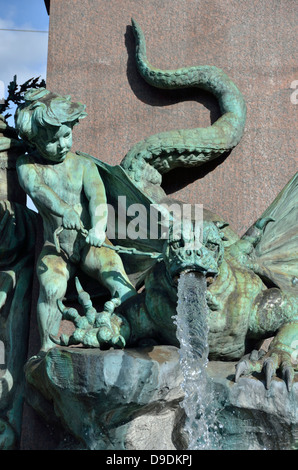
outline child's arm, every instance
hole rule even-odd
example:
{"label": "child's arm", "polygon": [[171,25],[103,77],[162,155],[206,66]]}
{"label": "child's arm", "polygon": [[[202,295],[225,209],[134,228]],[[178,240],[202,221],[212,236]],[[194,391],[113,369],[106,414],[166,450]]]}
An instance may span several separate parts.
{"label": "child's arm", "polygon": [[64,228],[80,230],[81,226],[80,218],[76,211],[59,197],[49,186],[45,185],[42,179],[36,170],[34,164],[29,162],[27,157],[20,157],[17,162],[17,170],[19,182],[24,191],[29,195],[37,207],[41,207],[55,215],[62,217],[62,224]]}
{"label": "child's arm", "polygon": [[105,187],[96,166],[93,162],[88,161],[84,169],[83,183],[85,195],[89,201],[89,212],[91,219],[91,228],[86,239],[86,242],[94,246],[101,246],[105,239],[105,234],[107,226],[107,220],[108,214]]}

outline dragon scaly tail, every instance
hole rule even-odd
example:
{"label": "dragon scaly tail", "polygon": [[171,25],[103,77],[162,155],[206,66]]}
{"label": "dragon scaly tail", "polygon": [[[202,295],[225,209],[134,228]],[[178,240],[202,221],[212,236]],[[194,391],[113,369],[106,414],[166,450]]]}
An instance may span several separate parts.
{"label": "dragon scaly tail", "polygon": [[175,130],[156,134],[145,139],[134,145],[122,160],[121,165],[132,180],[145,190],[147,184],[160,185],[163,174],[176,167],[195,167],[212,160],[235,147],[241,139],[244,129],[246,118],[246,106],[242,94],[228,76],[220,69],[214,66],[197,66],[172,70],[162,70],[152,67],[147,59],[145,39],[142,31],[136,22],[132,20],[133,29],[136,40],[136,59],[138,69],[141,75],[149,84],[158,88],[169,89],[175,89],[195,87],[211,92],[218,100],[222,115],[213,125],[203,128]]}

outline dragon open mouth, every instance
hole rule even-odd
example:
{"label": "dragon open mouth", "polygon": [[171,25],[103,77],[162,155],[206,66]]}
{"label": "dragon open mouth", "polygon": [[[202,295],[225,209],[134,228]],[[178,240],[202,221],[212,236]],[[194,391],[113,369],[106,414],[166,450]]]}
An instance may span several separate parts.
{"label": "dragon open mouth", "polygon": [[211,285],[214,281],[217,275],[217,272],[209,272],[203,271],[197,268],[198,267],[194,268],[190,267],[191,268],[186,268],[174,274],[173,279],[175,285],[178,285],[178,281],[181,275],[184,274],[192,273],[203,274],[206,278],[207,283],[207,287]]}

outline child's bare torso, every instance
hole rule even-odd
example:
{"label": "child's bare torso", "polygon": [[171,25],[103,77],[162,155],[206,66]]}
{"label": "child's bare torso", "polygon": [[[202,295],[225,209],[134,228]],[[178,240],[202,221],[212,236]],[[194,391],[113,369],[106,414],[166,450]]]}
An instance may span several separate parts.
{"label": "child's bare torso", "polygon": [[[83,183],[84,171],[86,168],[86,161],[70,151],[63,162],[55,164],[38,163],[35,159],[34,164],[35,170],[44,184],[57,194],[59,198],[73,208],[79,215],[83,226],[88,229],[90,225],[90,218],[88,208],[88,201],[83,190]],[[55,215],[43,207],[42,200],[37,200],[36,206],[43,219],[44,237],[45,243],[54,243],[54,233],[56,229],[62,225],[62,218]],[[64,229],[59,236],[60,245],[62,250],[70,257],[76,251],[81,251],[84,241],[77,230]]]}

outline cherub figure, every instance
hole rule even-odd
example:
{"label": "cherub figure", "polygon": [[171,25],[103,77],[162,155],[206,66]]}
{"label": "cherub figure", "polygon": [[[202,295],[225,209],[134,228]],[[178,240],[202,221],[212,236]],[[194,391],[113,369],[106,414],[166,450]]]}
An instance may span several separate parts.
{"label": "cherub figure", "polygon": [[[111,299],[115,307],[134,294],[135,290],[125,272],[121,259],[117,253],[103,246],[103,243],[111,245],[105,234],[107,223],[107,208],[105,188],[95,163],[87,158],[72,153],[72,129],[79,120],[87,115],[83,104],[72,102],[69,96],[61,96],[44,89],[31,89],[25,95],[25,103],[19,107],[16,113],[16,127],[21,138],[31,146],[32,152],[20,157],[17,163],[17,168],[20,184],[33,201],[43,220],[44,244],[37,263],[37,272],[40,288],[37,310],[38,320],[42,344],[41,350],[45,351],[54,346],[51,337],[58,335],[61,318],[61,314],[56,303],[65,296],[69,279],[73,277],[78,267],[105,286],[111,292]],[[56,250],[54,236],[55,232],[61,225],[64,229],[60,234],[60,253]],[[108,327],[112,312],[103,313],[103,324]],[[87,237],[82,236],[82,231],[87,231]]]}

